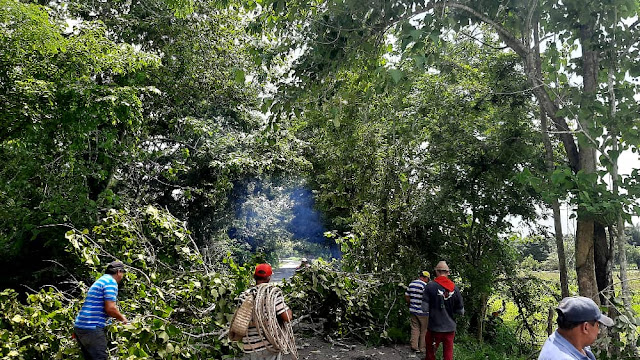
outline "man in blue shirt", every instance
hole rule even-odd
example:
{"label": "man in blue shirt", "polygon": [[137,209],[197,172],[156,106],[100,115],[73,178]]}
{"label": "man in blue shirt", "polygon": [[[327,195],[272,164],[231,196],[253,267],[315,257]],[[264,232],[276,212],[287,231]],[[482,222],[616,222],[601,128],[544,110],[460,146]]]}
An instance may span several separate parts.
{"label": "man in blue shirt", "polygon": [[599,308],[594,301],[585,297],[576,296],[563,298],[556,309],[558,316],[557,320],[558,328],[546,341],[537,360],[596,360],[594,354],[590,351],[590,346],[597,338],[601,324],[609,327],[615,325],[612,319],[602,314]]}
{"label": "man in blue shirt", "polygon": [[422,311],[421,304],[422,302],[423,292],[427,282],[429,282],[430,275],[428,271],[421,271],[418,278],[410,283],[405,293],[405,300],[409,306],[411,330],[411,339],[410,343],[413,351],[418,352],[425,351],[425,339],[428,323],[428,313]]}
{"label": "man in blue shirt", "polygon": [[75,320],[74,329],[74,333],[82,351],[83,355],[86,360],[106,360],[108,356],[107,351],[107,343],[105,329],[107,318],[112,317],[126,324],[129,322],[119,311],[116,305],[118,290],[118,285],[122,280],[126,271],[123,263],[119,261],[115,261],[108,264],[104,275],[94,282],[88,292],[84,303],[80,311]]}

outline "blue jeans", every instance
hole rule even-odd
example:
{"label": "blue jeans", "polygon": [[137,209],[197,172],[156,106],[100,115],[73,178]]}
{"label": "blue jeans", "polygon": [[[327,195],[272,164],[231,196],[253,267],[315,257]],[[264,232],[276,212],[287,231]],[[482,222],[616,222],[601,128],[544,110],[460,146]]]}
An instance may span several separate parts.
{"label": "blue jeans", "polygon": [[108,360],[106,333],[104,328],[86,329],[74,328],[75,334],[85,360]]}

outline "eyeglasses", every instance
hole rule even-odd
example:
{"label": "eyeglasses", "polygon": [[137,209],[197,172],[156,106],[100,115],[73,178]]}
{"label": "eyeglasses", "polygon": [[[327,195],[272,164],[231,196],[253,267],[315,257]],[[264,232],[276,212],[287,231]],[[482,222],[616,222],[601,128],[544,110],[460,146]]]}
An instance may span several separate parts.
{"label": "eyeglasses", "polygon": [[451,272],[449,270],[437,269],[435,270],[438,272],[442,272],[447,273]]}

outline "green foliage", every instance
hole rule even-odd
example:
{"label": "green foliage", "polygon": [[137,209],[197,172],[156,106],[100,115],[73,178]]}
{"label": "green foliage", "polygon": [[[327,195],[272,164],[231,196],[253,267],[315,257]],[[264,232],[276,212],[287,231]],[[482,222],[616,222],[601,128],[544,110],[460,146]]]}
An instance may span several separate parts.
{"label": "green foliage", "polygon": [[[62,229],[54,224],[71,223],[81,227],[93,225],[101,207],[107,207],[118,201],[112,190],[118,165],[137,152],[143,125],[142,96],[150,89],[123,84],[121,80],[158,65],[157,56],[137,50],[131,45],[117,44],[107,37],[108,30],[99,22],[84,22],[76,25],[75,31],[66,34],[62,19],[49,15],[48,8],[11,0],[3,0],[0,4],[0,18],[3,25],[0,35],[0,156],[4,159],[0,172],[0,248],[5,262],[40,259],[43,252],[58,259],[63,258]],[[25,272],[31,274],[42,263],[29,261]],[[9,271],[8,278],[16,275],[14,271]]]}
{"label": "green foliage", "polygon": [[[616,311],[615,324],[607,336],[599,338],[593,346],[600,351],[595,351],[599,359],[630,359],[638,357],[638,346],[640,346],[640,317],[636,311],[632,310],[627,310],[621,297],[615,297],[610,304]],[[612,354],[610,349],[616,349]]]}
{"label": "green foliage", "polygon": [[490,343],[478,344],[476,340],[466,336],[459,336],[456,334],[454,355],[455,359],[470,360],[505,360],[528,359],[528,356],[519,354],[519,351],[516,339],[510,331],[503,326],[499,326],[495,334],[495,337],[491,339]]}
{"label": "green foliage", "polygon": [[0,337],[2,345],[0,345],[0,355],[4,359],[65,359],[80,353],[79,349],[71,337],[73,326],[73,321],[79,309],[80,302],[66,298],[64,294],[53,287],[28,296],[26,305],[19,302],[17,293],[9,289],[0,292]]}
{"label": "green foliage", "polygon": [[556,313],[552,310],[560,299],[560,293],[557,273],[553,274],[526,271],[499,280],[494,289],[494,293],[489,300],[483,329],[485,342],[497,353],[504,353],[527,357],[531,354],[538,352],[541,343],[545,340],[550,311],[552,316]]}
{"label": "green foliage", "polygon": [[463,38],[454,38],[451,42],[437,47],[442,60],[429,71],[412,68],[410,61],[400,61],[396,66],[404,71],[405,80],[393,86],[387,84],[386,73],[375,73],[356,67],[340,70],[326,85],[334,90],[324,94],[321,103],[313,103],[301,117],[294,122],[298,136],[312,143],[313,178],[311,184],[317,192],[317,205],[332,220],[333,235],[342,247],[345,269],[361,273],[391,271],[411,277],[415,268],[432,268],[438,260],[448,259],[456,275],[463,279],[469,313],[474,319],[472,327],[480,327],[482,309],[497,277],[512,270],[514,263],[503,235],[510,227],[509,216],[518,215],[528,220],[535,217],[535,205],[540,199],[533,187],[517,177],[524,167],[538,174],[542,167],[538,138],[529,118],[530,105],[523,74],[517,70],[517,57],[481,47]]}
{"label": "green foliage", "polygon": [[[3,26],[0,32],[0,155],[3,159],[0,175],[0,250],[3,265],[11,270],[0,282],[7,285],[53,283],[59,271],[41,271],[49,264],[40,261],[53,259],[66,265],[75,266],[74,260],[64,252],[64,232],[68,226],[90,229],[107,209],[152,205],[167,209],[180,219],[187,219],[194,239],[210,259],[222,260],[230,250],[234,256],[247,250],[244,243],[229,240],[228,234],[247,179],[285,172],[297,172],[307,166],[289,133],[265,133],[263,119],[256,113],[262,70],[249,65],[246,44],[237,41],[245,38],[241,17],[233,10],[221,10],[215,2],[170,1],[126,2],[72,2],[63,7],[54,8],[9,0],[2,0],[0,14]],[[18,270],[8,264],[30,258],[25,268]],[[241,67],[249,80],[241,83],[234,80]]]}
{"label": "green foliage", "polygon": [[627,259],[629,265],[634,264],[635,264],[638,269],[640,269],[640,246],[637,246],[626,244],[625,248]]}
{"label": "green foliage", "polygon": [[[291,220],[290,203],[255,189],[257,181],[283,174],[308,175],[318,203],[343,250],[346,275],[322,264],[297,276],[289,286],[296,307],[318,317],[329,315],[326,329],[339,335],[364,334],[363,341],[399,341],[406,328],[401,279],[447,258],[469,301],[468,309],[480,330],[487,298],[496,293],[509,293],[521,326],[489,322],[485,330],[506,353],[515,349],[511,337],[533,341],[542,323],[541,283],[513,275],[518,258],[504,237],[514,214],[530,220],[540,199],[567,199],[577,207],[580,219],[612,224],[618,215],[630,216],[639,195],[640,171],[614,179],[627,192],[621,197],[604,183],[624,149],[639,150],[636,94],[638,70],[638,25],[621,22],[638,14],[638,1],[535,3],[491,1],[468,2],[350,0],[331,2],[299,0],[223,1],[160,0],[142,1],[76,1],[57,7],[14,0],[0,0],[0,266],[12,270],[0,281],[19,284],[29,277],[49,276],[38,260],[45,258],[70,264],[74,274],[89,284],[109,259],[120,258],[132,268],[121,290],[121,307],[136,320],[131,326],[112,326],[109,334],[119,358],[219,357],[236,349],[219,337],[232,309],[232,298],[248,285],[248,270],[228,260],[222,267],[211,264],[231,256],[252,261],[276,260],[278,252],[303,252],[315,249],[296,245],[284,224]],[[3,357],[64,358],[78,354],[67,331],[87,287],[79,283],[70,293],[49,289],[31,295],[24,305],[11,290],[1,293],[0,336]],[[554,121],[568,156],[550,173],[541,170],[539,140],[531,120],[538,107],[530,103],[532,93]],[[541,242],[524,244],[522,268],[552,268],[555,255]],[[579,156],[597,150],[601,157],[579,172],[570,144],[580,143]],[[534,65],[532,28],[544,39],[554,38]],[[632,315],[620,319],[620,331],[627,334],[636,320]],[[498,357],[491,349],[483,348],[467,358]],[[503,277],[523,288],[496,286]],[[232,227],[239,229],[236,241],[228,239]],[[492,49],[506,43],[513,53]],[[69,254],[62,252],[67,228]],[[635,261],[636,248],[629,248],[631,261]],[[260,224],[250,214],[257,208]],[[594,171],[600,163],[607,171]],[[464,38],[453,33],[464,29]]]}
{"label": "green foliage", "polygon": [[401,334],[408,334],[408,312],[403,299],[405,287],[397,281],[397,275],[390,273],[380,273],[368,275],[342,272],[334,269],[333,264],[319,260],[313,262],[312,266],[298,273],[283,288],[288,294],[288,304],[298,313],[310,316],[314,321],[324,319],[324,330],[332,336],[345,337],[355,337],[363,342],[376,344],[385,341],[397,341]]}
{"label": "green foliage", "polygon": [[530,257],[534,260],[539,261],[545,261],[554,245],[551,243],[552,239],[541,236],[521,237],[514,235],[511,236],[513,241],[512,245],[521,257]]}
{"label": "green foliage", "polygon": [[534,259],[532,255],[527,255],[529,256],[525,257],[519,265],[521,269],[531,271],[535,271],[540,270],[540,266],[541,266],[540,262]]}
{"label": "green foliage", "polygon": [[[145,71],[144,76],[128,79],[134,83],[141,83],[159,89],[145,98],[144,106],[145,132],[143,139],[144,148],[133,161],[124,163],[117,194],[137,205],[148,204],[165,207],[178,218],[187,219],[194,238],[202,248],[226,248],[238,259],[246,260],[246,236],[236,241],[229,240],[228,234],[235,225],[241,227],[242,217],[236,218],[243,210],[242,206],[257,182],[268,181],[272,174],[296,173],[308,166],[302,158],[292,136],[286,130],[266,132],[264,121],[257,110],[265,76],[262,70],[250,62],[250,45],[243,26],[246,19],[235,10],[217,2],[192,2],[192,15],[177,18],[167,1],[147,1],[143,3],[113,2],[79,2],[72,11],[85,19],[97,17],[123,42],[138,44],[145,51],[163,54],[161,66]],[[228,251],[219,251],[211,256],[221,260]],[[273,245],[259,251],[271,252]],[[239,81],[242,73],[246,81]]]}
{"label": "green foliage", "polygon": [[[383,183],[369,167],[378,164],[370,158],[384,159],[384,137],[367,136],[382,122],[397,124],[412,114],[397,102],[389,107],[395,111],[369,113],[366,102],[357,103],[357,111],[341,116],[355,98],[343,95],[351,81],[344,73],[354,72],[361,93],[372,99],[371,93],[391,95],[390,88],[403,88],[402,95],[411,98],[412,71],[428,70],[445,77],[458,66],[470,70],[474,67],[469,59],[461,64],[448,57],[447,50],[457,34],[463,34],[488,49],[505,45],[500,54],[514,57],[513,62],[501,70],[521,69],[523,77],[514,88],[499,90],[506,83],[488,85],[499,98],[516,99],[525,94],[535,98],[537,105],[530,113],[544,113],[553,123],[553,139],[564,146],[564,158],[556,164],[549,164],[550,171],[535,171],[532,166],[520,166],[525,175],[517,182],[527,184],[546,200],[568,198],[576,205],[580,229],[576,244],[581,251],[576,252],[582,295],[595,296],[597,286],[593,272],[594,260],[589,251],[594,240],[591,229],[595,221],[612,225],[619,216],[629,221],[632,214],[640,214],[640,207],[633,205],[640,194],[637,170],[622,176],[617,171],[620,155],[628,148],[637,154],[640,140],[637,124],[638,63],[640,48],[637,17],[640,5],[637,1],[619,0],[604,3],[573,0],[561,2],[463,1],[423,1],[407,0],[392,2],[373,0],[320,1],[296,0],[286,2],[286,6],[279,0],[266,0],[261,3],[264,7],[256,18],[256,29],[278,34],[282,57],[290,54],[290,49],[303,49],[293,62],[291,76],[280,84],[282,96],[275,99],[271,112],[277,115],[303,112],[289,109],[307,103],[324,105],[321,117],[341,130],[350,117],[382,120],[367,122],[367,130],[352,131],[352,137],[371,144],[368,161],[359,158],[364,151],[358,146],[339,146],[342,151],[353,150],[356,169],[366,169],[363,178]],[[344,177],[346,186],[337,188],[336,205],[355,200],[355,210],[339,212],[339,220],[353,225],[356,211],[366,221],[383,218],[378,222],[398,229],[411,221],[386,216],[390,209],[349,196],[362,184],[356,171],[336,171],[336,179]],[[473,182],[475,173],[464,166],[466,160],[474,160],[476,165],[491,165],[491,151],[475,151],[474,157],[462,149],[451,162],[458,168],[459,185],[477,191]],[[462,110],[454,103],[444,107],[457,121],[455,125],[461,139],[446,138],[446,143],[463,149],[468,128],[463,120],[473,118],[476,125],[482,123],[481,116],[475,119],[471,106]],[[382,165],[398,175],[409,167],[401,161],[390,161]],[[386,186],[378,195],[386,203],[385,193],[404,198],[398,187]],[[370,229],[361,232],[368,236],[378,232],[384,238],[393,238],[383,229]],[[462,91],[461,102],[472,100],[480,92]],[[475,212],[477,204],[471,199],[466,207],[468,212]],[[459,217],[458,222],[471,228],[476,219],[470,221]],[[406,179],[418,178],[418,183],[425,185],[413,172],[405,172]],[[607,186],[608,175],[612,175],[613,189]],[[474,198],[474,194],[460,193],[462,198]],[[441,99],[453,95],[440,90]],[[599,279],[607,274],[598,266]],[[469,79],[473,71],[469,71],[460,78]],[[418,125],[411,128],[419,134],[422,128]],[[476,128],[476,133],[485,136],[483,129]],[[404,152],[401,158],[415,159]],[[375,239],[367,239],[366,244],[377,243]],[[501,230],[488,226],[493,234]],[[504,113],[495,106],[496,114]]]}
{"label": "green foliage", "polygon": [[[247,287],[250,278],[248,269],[238,266],[231,260],[213,267],[204,261],[183,223],[164,211],[149,207],[140,211],[112,210],[90,231],[71,230],[67,234],[71,251],[79,257],[83,265],[72,272],[76,275],[91,281],[99,276],[106,263],[116,258],[125,262],[129,271],[119,289],[119,307],[132,323],[128,325],[116,324],[109,326],[109,338],[113,345],[111,355],[119,358],[136,359],[154,358],[169,359],[189,359],[193,357],[220,358],[239,350],[223,336],[235,307],[234,298]],[[52,288],[29,296],[27,305],[19,303],[15,292],[8,290],[2,293],[2,317],[0,321],[0,337],[4,340],[2,350],[10,358],[39,359],[66,358],[78,352],[77,346],[70,338],[74,319],[86,294],[87,284],[77,283],[79,292],[72,296]]]}
{"label": "green foliage", "polygon": [[[248,286],[249,276],[248,270],[235,266],[231,259],[227,262],[229,266],[225,273],[216,272],[214,268],[225,269],[219,265],[213,268],[206,264],[182,222],[165,212],[149,206],[144,211],[134,212],[112,210],[90,234],[86,234],[70,231],[67,236],[74,250],[95,273],[110,255],[122,260],[134,270],[129,272],[120,295],[125,313],[135,313],[132,325],[114,329],[113,336],[123,345],[117,349],[121,357],[128,353],[145,353],[149,356],[165,358],[190,358],[195,353],[210,356],[219,356],[229,351],[230,343],[218,337],[224,330],[235,308],[233,299]],[[133,343],[128,339],[136,339]]]}

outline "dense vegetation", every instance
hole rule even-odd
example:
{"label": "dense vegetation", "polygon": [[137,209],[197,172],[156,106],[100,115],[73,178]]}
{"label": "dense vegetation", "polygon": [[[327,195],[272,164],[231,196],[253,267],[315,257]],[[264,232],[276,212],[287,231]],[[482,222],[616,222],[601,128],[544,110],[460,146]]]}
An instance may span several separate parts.
{"label": "dense vegetation", "polygon": [[[133,324],[109,327],[113,355],[122,358],[223,358],[240,350],[223,336],[234,308],[233,299],[249,285],[251,266],[260,260],[276,264],[284,256],[324,257],[283,285],[295,313],[321,320],[330,336],[353,336],[364,343],[407,342],[407,310],[402,301],[405,286],[420,270],[446,258],[464,294],[468,315],[460,321],[460,337],[478,358],[525,357],[535,352],[548,330],[550,308],[564,295],[577,293],[599,299],[618,323],[598,347],[602,358],[635,357],[639,303],[626,264],[640,264],[640,231],[629,224],[639,212],[640,172],[621,173],[620,155],[638,153],[639,2],[634,0],[541,2],[473,1],[232,1],[185,0],[44,2],[0,0],[0,266],[5,270],[0,285],[0,349],[2,358],[42,359],[79,357],[79,351],[70,337],[72,323],[88,287],[108,262],[118,258],[131,269],[122,285],[119,304]],[[559,204],[570,206],[578,220],[575,235],[536,226],[550,210],[559,224]],[[515,222],[530,225],[527,237],[513,232]]]}

